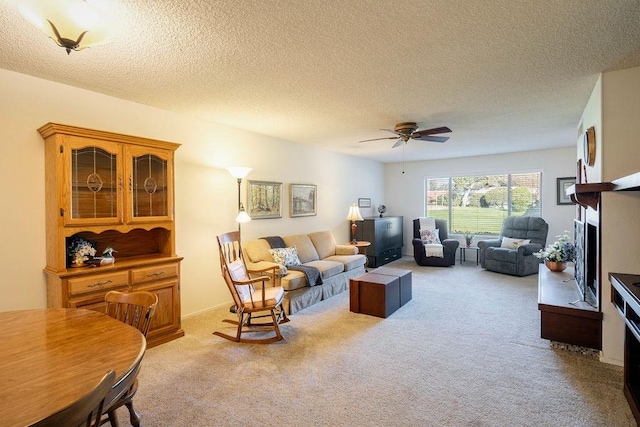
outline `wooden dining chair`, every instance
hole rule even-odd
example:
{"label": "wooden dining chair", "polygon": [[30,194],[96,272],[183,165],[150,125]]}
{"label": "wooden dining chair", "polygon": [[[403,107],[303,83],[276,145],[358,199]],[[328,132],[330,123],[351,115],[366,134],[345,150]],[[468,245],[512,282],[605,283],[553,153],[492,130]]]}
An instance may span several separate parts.
{"label": "wooden dining chair", "polygon": [[105,295],[106,309],[106,314],[115,319],[119,320],[136,328],[146,337],[150,326],[151,320],[156,309],[158,301],[157,297],[154,293],[141,291],[128,293],[115,291],[110,291]]}
{"label": "wooden dining chair", "polygon": [[115,371],[109,371],[91,391],[79,400],[56,413],[46,418],[31,425],[31,427],[76,427],[80,426],[93,427],[99,426],[106,396],[111,389],[115,382]]}
{"label": "wooden dining chair", "polygon": [[[146,337],[154,314],[158,303],[158,298],[154,293],[142,291],[128,293],[115,291],[110,291],[105,295],[106,309],[106,314],[115,319],[130,325],[136,328]],[[118,427],[119,425],[115,411],[122,406],[126,406],[129,412],[131,425],[137,427],[140,425],[140,417],[133,407],[133,398],[137,390],[138,384],[137,378],[132,383],[131,387],[120,397],[111,403],[107,401],[103,413],[107,415],[102,419],[101,424],[110,423],[112,427]],[[131,374],[137,376],[137,371]]]}
{"label": "wooden dining chair", "polygon": [[[218,331],[213,334],[232,341],[247,343],[270,343],[284,339],[278,325],[289,321],[282,306],[284,298],[284,291],[282,287],[274,285],[278,265],[259,271],[247,271],[240,242],[240,235],[239,231],[233,231],[217,236],[222,275],[232,296],[237,320],[226,319],[222,321],[238,325],[235,337]],[[265,338],[245,338],[245,334],[273,331],[273,336]],[[254,323],[253,319],[268,317],[271,321]],[[261,274],[253,279],[249,274]]]}

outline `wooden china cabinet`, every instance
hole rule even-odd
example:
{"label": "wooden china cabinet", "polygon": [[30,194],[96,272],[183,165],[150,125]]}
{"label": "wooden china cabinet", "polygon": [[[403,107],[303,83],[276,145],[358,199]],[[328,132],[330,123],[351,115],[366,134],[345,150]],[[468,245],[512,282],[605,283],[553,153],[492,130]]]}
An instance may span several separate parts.
{"label": "wooden china cabinet", "polygon": [[[149,347],[183,336],[180,317],[180,258],[175,253],[174,186],[174,153],[179,144],[52,123],[48,123],[38,129],[45,142],[46,240],[47,264],[44,270],[47,278],[47,307],[77,307],[101,311],[105,309],[104,296],[109,290],[132,291],[144,290],[156,293],[159,301],[147,338]],[[107,246],[116,250],[114,263],[95,267],[73,267],[68,252],[69,244],[75,236],[95,243],[98,257]]]}

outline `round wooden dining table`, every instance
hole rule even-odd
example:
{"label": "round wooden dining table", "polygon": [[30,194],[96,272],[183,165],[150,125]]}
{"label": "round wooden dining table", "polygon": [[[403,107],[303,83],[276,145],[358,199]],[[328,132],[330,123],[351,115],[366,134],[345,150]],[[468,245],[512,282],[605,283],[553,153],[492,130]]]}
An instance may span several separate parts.
{"label": "round wooden dining table", "polygon": [[116,381],[105,403],[114,400],[125,392],[135,380],[146,348],[146,338],[135,328],[99,312],[82,309],[42,309],[0,312],[0,426],[28,426],[59,411],[91,391],[108,371],[115,370]]}

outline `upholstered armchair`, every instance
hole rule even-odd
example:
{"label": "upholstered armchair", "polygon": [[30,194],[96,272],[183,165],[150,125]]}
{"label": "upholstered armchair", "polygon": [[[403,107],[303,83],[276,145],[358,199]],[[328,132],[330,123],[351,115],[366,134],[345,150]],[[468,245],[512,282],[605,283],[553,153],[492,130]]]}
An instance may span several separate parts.
{"label": "upholstered armchair", "polygon": [[499,239],[478,241],[480,265],[484,268],[491,271],[518,276],[524,276],[538,273],[539,265],[541,260],[532,255],[545,247],[548,231],[548,224],[541,217],[515,216],[504,219]]}
{"label": "upholstered armchair", "polygon": [[439,219],[435,219],[435,223],[436,227],[439,231],[439,237],[443,247],[443,253],[444,257],[427,256],[424,245],[420,237],[420,219],[413,219],[413,238],[412,242],[414,250],[414,258],[417,264],[421,266],[451,266],[455,265],[455,255],[459,244],[458,240],[448,238],[448,226],[446,220]]}

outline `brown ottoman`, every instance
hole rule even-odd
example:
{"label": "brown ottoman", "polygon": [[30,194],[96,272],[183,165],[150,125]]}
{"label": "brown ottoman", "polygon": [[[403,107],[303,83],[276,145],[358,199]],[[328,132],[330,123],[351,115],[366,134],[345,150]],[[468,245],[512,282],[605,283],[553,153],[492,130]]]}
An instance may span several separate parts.
{"label": "brown ottoman", "polygon": [[386,267],[381,267],[375,270],[375,274],[379,274],[397,277],[399,278],[400,294],[400,306],[402,306],[412,299],[412,274],[410,270],[405,270],[396,268]]}
{"label": "brown ottoman", "polygon": [[397,277],[373,273],[368,273],[350,280],[350,310],[353,312],[366,314],[384,318],[388,317],[400,307],[400,295],[399,278]]}

